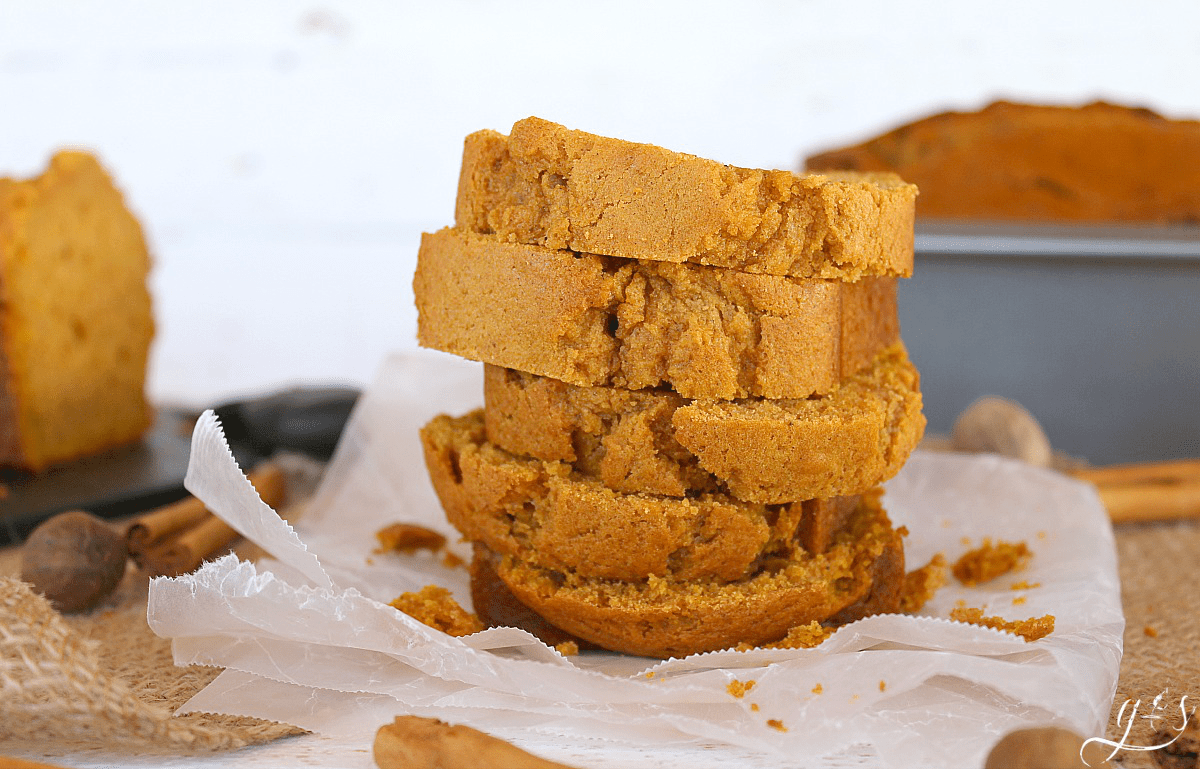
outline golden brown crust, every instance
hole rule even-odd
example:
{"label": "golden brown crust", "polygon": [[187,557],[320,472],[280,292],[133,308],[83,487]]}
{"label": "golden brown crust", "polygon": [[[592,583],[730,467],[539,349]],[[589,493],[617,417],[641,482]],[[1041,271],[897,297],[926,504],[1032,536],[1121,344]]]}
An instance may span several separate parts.
{"label": "golden brown crust", "polygon": [[481,542],[501,554],[514,555],[590,577],[627,580],[666,575],[676,579],[739,580],[772,558],[787,557],[806,546],[816,553],[827,548],[845,517],[845,501],[815,500],[772,506],[740,502],[722,494],[705,494],[693,499],[618,493],[560,463],[516,457],[486,442],[481,411],[457,418],[438,416],[423,428],[421,436],[430,477],[449,520],[467,539]]}
{"label": "golden brown crust", "polygon": [[1059,221],[1132,221],[1194,224],[1200,219],[1200,122],[1168,120],[1150,111],[1097,102],[1080,107],[1047,106],[996,102],[977,112],[947,112],[927,117],[855,146],[833,150],[808,158],[807,167],[812,170],[839,169],[895,172],[920,186],[919,210],[922,217]]}
{"label": "golden brown crust", "polygon": [[92,156],[81,152],[59,152],[43,175],[27,181],[0,180],[0,423],[0,462],[34,470],[138,439],[150,425],[153,416],[143,392],[148,353],[154,327],[146,278],[151,263],[141,229],[103,168]]}
{"label": "golden brown crust", "polygon": [[594,645],[573,636],[552,625],[534,611],[518,601],[499,578],[495,570],[500,557],[482,543],[473,543],[473,554],[470,566],[470,587],[473,607],[476,614],[487,627],[514,627],[526,630],[550,646],[574,642],[582,649],[596,649]]}
{"label": "golden brown crust", "polygon": [[899,339],[894,278],[866,278],[855,283],[758,275],[697,265],[626,260],[506,243],[499,239],[449,229],[423,236],[413,285],[418,309],[418,340],[423,346],[584,386],[612,385],[632,390],[667,385],[685,397],[726,399],[739,397],[802,398],[832,390],[844,378],[868,366],[881,351]]}
{"label": "golden brown crust", "polygon": [[865,275],[910,276],[912,268],[912,223],[916,188],[891,175],[845,174],[799,176],[790,172],[738,168],[654,146],[592,135],[533,117],[515,123],[509,136],[482,130],[466,138],[456,206],[456,226],[515,242],[644,260],[689,261],[757,273],[856,280]]}
{"label": "golden brown crust", "polygon": [[872,603],[877,561],[899,551],[899,534],[892,528],[875,495],[865,495],[849,526],[827,553],[814,557],[800,551],[790,560],[775,564],[739,582],[686,581],[655,577],[636,583],[582,577],[570,571],[555,570],[510,556],[501,557],[495,571],[516,599],[558,628],[610,650],[654,657],[678,657],[745,644],[759,645],[782,639],[792,627],[828,619],[859,602]]}
{"label": "golden brown crust", "polygon": [[919,377],[900,342],[884,351],[869,368],[843,381],[837,389],[822,398],[777,400],[751,399],[727,402],[689,401],[669,391],[573,386],[555,379],[485,365],[485,416],[488,440],[507,451],[549,461],[565,461],[581,472],[600,479],[612,490],[681,496],[695,492],[726,491],[740,500],[773,504],[863,493],[897,473],[924,433]]}

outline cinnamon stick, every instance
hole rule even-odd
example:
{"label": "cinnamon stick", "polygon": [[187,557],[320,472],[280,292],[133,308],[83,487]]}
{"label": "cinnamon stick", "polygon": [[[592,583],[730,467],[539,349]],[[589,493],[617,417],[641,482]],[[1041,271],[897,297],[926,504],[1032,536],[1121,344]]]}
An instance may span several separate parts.
{"label": "cinnamon stick", "polygon": [[[194,570],[206,559],[226,549],[239,534],[222,520],[209,512],[198,499],[190,498],[145,515],[129,528],[126,538],[128,552],[138,566],[153,576],[175,576]],[[286,492],[284,475],[278,467],[264,463],[247,476],[264,502],[274,508],[282,504]]]}
{"label": "cinnamon stick", "polygon": [[374,743],[374,758],[379,769],[474,769],[479,766],[494,769],[571,769],[565,765],[537,757],[509,743],[466,726],[448,724],[436,719],[413,716],[398,716],[394,722],[379,728]]}
{"label": "cinnamon stick", "polygon": [[1161,483],[1200,480],[1200,459],[1175,460],[1121,464],[1072,470],[1070,474],[1075,478],[1100,485],[1138,483]]}
{"label": "cinnamon stick", "polygon": [[1149,522],[1200,518],[1200,476],[1192,480],[1175,482],[1115,483],[1098,484],[1097,489],[1113,523]]}

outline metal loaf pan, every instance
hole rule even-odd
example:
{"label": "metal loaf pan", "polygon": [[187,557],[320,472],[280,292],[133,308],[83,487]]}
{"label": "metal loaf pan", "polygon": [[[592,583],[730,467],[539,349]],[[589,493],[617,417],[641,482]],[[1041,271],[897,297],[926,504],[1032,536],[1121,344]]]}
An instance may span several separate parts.
{"label": "metal loaf pan", "polygon": [[921,376],[930,433],[949,433],[956,416],[977,397],[991,393],[1019,401],[1040,420],[1055,448],[1098,464],[1200,456],[1200,227],[1003,224],[918,220],[914,277],[900,282],[899,295],[902,334]]}

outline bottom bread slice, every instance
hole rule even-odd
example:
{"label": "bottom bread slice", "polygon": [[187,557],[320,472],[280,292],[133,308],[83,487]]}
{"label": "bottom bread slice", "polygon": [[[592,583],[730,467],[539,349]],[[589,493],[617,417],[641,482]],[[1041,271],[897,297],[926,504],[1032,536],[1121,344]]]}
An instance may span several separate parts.
{"label": "bottom bread slice", "polygon": [[429,475],[449,520],[467,539],[482,542],[500,554],[522,556],[535,551],[542,564],[584,576],[636,581],[651,576],[691,579],[740,580],[760,569],[771,558],[790,557],[796,549],[818,554],[830,546],[835,534],[858,503],[854,496],[771,505],[742,502],[726,494],[713,493],[687,498],[613,492],[600,481],[572,469],[569,464],[518,457],[491,444],[484,437],[484,418],[479,410],[461,417],[438,416],[422,429],[421,436]]}
{"label": "bottom bread slice", "polygon": [[816,556],[803,551],[769,564],[748,579],[727,583],[652,577],[639,583],[583,577],[573,572],[550,569],[532,559],[497,555],[478,545],[472,569],[472,593],[476,611],[486,624],[521,626],[552,644],[575,638],[604,649],[636,655],[666,658],[728,648],[741,644],[760,645],[781,639],[791,628],[817,621],[840,625],[872,614],[897,611],[904,578],[904,561],[901,532],[893,528],[881,504],[879,491],[864,495],[857,508],[828,551]]}

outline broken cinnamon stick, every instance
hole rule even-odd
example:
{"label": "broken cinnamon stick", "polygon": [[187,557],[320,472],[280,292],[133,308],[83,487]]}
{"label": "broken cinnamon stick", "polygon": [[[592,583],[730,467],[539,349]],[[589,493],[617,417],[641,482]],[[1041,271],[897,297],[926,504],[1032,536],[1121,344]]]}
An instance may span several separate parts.
{"label": "broken cinnamon stick", "polygon": [[[150,513],[137,521],[127,530],[126,543],[128,552],[138,566],[153,576],[175,576],[192,571],[206,559],[224,550],[238,537],[237,532],[222,520],[209,512],[198,499],[190,498]],[[263,501],[274,509],[282,503],[286,492],[284,475],[277,466],[266,464],[256,469],[247,476]]]}
{"label": "broken cinnamon stick", "polygon": [[466,726],[447,724],[439,720],[414,716],[398,716],[394,722],[379,728],[374,743],[374,759],[380,769],[475,769],[480,766],[494,769],[572,769],[566,765],[537,757],[509,743]]}
{"label": "broken cinnamon stick", "polygon": [[1200,480],[1200,459],[1183,459],[1177,460],[1133,463],[1084,468],[1072,470],[1070,474],[1075,478],[1101,485],[1129,483],[1161,483]]}
{"label": "broken cinnamon stick", "polygon": [[1152,522],[1200,518],[1200,477],[1190,481],[1161,483],[1129,483],[1097,485],[1097,489],[1113,523]]}

